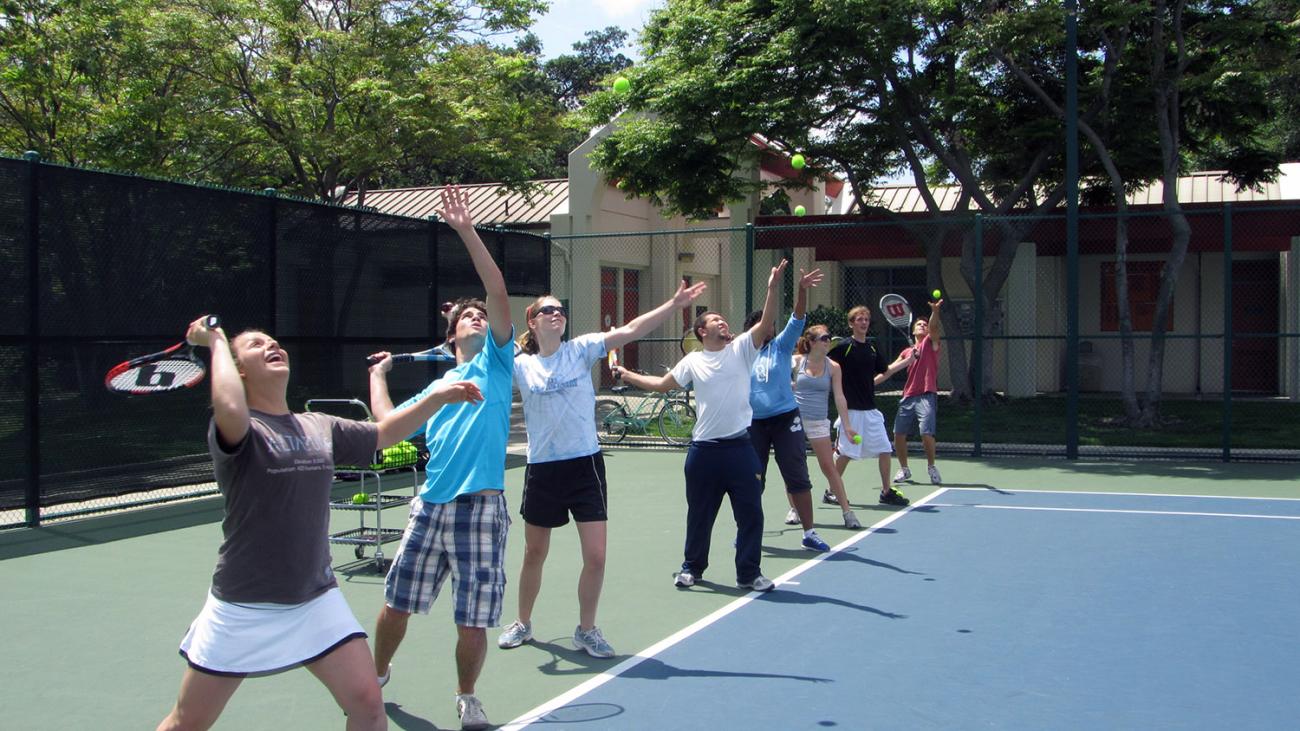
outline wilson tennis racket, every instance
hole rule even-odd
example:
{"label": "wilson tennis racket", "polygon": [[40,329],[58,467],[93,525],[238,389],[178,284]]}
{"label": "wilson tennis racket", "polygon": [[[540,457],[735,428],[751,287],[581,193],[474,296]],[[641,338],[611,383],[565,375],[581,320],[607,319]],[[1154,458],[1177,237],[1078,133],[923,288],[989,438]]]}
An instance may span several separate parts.
{"label": "wilson tennis racket", "polygon": [[[146,394],[173,391],[194,386],[202,380],[206,372],[206,366],[195,353],[195,346],[185,340],[162,351],[135,358],[114,366],[105,376],[105,387],[111,391],[130,394]],[[221,326],[218,316],[209,316],[205,324],[210,329]]]}
{"label": "wilson tennis racket", "polygon": [[[455,356],[449,348],[448,343],[445,342],[437,346],[418,352],[391,355],[394,364],[431,361],[440,362],[455,361]],[[382,359],[375,356],[368,356],[366,359],[367,365],[374,365]]]}
{"label": "wilson tennis racket", "polygon": [[908,339],[909,344],[915,345],[912,330],[913,314],[910,306],[906,299],[897,294],[890,293],[883,296],[880,301],[880,308],[889,324],[900,330]]}

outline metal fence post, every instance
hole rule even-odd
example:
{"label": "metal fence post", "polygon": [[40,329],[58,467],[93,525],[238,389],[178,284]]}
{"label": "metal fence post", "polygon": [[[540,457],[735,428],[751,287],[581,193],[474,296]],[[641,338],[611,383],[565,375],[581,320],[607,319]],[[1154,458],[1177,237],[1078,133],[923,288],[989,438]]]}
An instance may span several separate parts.
{"label": "metal fence post", "polygon": [[1230,202],[1224,204],[1223,255],[1224,308],[1223,313],[1224,324],[1223,351],[1223,384],[1222,461],[1228,462],[1231,458],[1232,384],[1232,346],[1234,329],[1232,319],[1232,206]]}
{"label": "metal fence post", "polygon": [[983,291],[983,216],[977,212],[974,223],[974,263],[975,275],[973,296],[975,305],[972,346],[972,390],[974,397],[974,402],[972,422],[973,457],[982,457],[981,427],[983,394],[983,367],[982,350],[984,342],[983,327],[984,312]]}
{"label": "metal fence post", "polygon": [[745,228],[745,275],[746,279],[745,302],[745,315],[753,311],[754,265],[755,230],[753,223],[746,223]]}
{"label": "metal fence post", "polygon": [[27,251],[27,301],[28,313],[24,382],[25,417],[24,424],[27,437],[26,480],[24,495],[25,523],[27,527],[37,527],[40,522],[40,475],[39,370],[38,366],[40,326],[39,312],[40,292],[40,240],[38,184],[40,157],[36,151],[26,151],[23,157],[27,162],[28,179],[26,207],[28,244]]}
{"label": "metal fence post", "polygon": [[273,333],[279,333],[277,324],[278,302],[278,192],[276,188],[268,187],[261,192],[268,198],[267,229],[269,246],[267,263],[269,283],[268,310],[268,329]]}

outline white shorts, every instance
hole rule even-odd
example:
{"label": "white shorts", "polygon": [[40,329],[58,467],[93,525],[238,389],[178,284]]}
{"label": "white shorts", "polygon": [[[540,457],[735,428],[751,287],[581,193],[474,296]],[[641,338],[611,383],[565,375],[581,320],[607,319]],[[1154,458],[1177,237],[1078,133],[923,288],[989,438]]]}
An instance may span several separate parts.
{"label": "white shorts", "polygon": [[337,586],[307,602],[295,605],[263,603],[231,603],[220,600],[209,594],[202,610],[181,642],[179,651],[195,669],[209,674],[238,676],[263,675],[287,670],[317,660],[351,639],[367,637]]}
{"label": "white shorts", "polygon": [[831,423],[829,419],[823,419],[813,420],[803,419],[803,428],[807,439],[829,438],[831,430]]}
{"label": "white shorts", "polygon": [[847,432],[841,425],[843,417],[837,419],[835,425],[838,431],[836,447],[841,456],[854,460],[871,458],[892,452],[892,446],[885,429],[883,416],[879,410],[862,411],[849,409],[847,413],[849,425],[862,439],[860,444],[854,444],[848,438]]}

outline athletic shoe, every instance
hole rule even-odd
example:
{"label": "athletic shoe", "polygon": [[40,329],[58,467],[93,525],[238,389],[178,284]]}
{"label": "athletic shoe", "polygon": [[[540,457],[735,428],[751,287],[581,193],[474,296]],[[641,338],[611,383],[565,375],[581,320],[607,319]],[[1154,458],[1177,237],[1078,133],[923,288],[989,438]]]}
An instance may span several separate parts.
{"label": "athletic shoe", "polygon": [[574,644],[580,649],[584,650],[590,655],[597,658],[609,658],[615,656],[615,651],[605,639],[599,628],[594,626],[590,631],[583,631],[579,625],[575,630],[573,638]]}
{"label": "athletic shoe", "polygon": [[746,588],[761,592],[767,592],[773,590],[775,585],[771,580],[765,577],[760,574],[750,581],[746,582],[738,582],[739,588]]}
{"label": "athletic shoe", "polygon": [[473,694],[457,695],[457,709],[461,724],[461,728],[465,731],[488,729],[491,725],[486,716],[480,701]]}
{"label": "athletic shoe", "polygon": [[909,468],[905,467],[901,467],[894,476],[894,482],[903,482],[911,479],[912,475]]}
{"label": "athletic shoe", "polygon": [[843,512],[843,519],[845,527],[851,529],[861,529],[862,525],[854,512],[851,510]]}
{"label": "athletic shoe", "polygon": [[929,465],[928,472],[931,483],[935,485],[940,485],[942,482],[940,474],[936,466],[934,465]]}
{"label": "athletic shoe", "polygon": [[378,684],[380,688],[383,688],[389,681],[391,677],[392,669],[391,663],[389,665],[386,672],[384,675],[378,677]]}
{"label": "athletic shoe", "polygon": [[880,504],[900,506],[906,506],[911,502],[896,489],[891,489],[887,492],[880,493],[879,502]]}
{"label": "athletic shoe", "polygon": [[817,552],[829,552],[830,546],[825,542],[814,531],[810,531],[802,538],[802,546],[806,549]]}
{"label": "athletic shoe", "polygon": [[533,635],[531,631],[531,624],[516,620],[503,631],[499,637],[498,642],[498,646],[503,649],[516,648],[533,639]]}
{"label": "athletic shoe", "polygon": [[696,580],[693,574],[689,571],[683,570],[677,574],[674,581],[674,585],[681,588],[688,588],[694,585]]}
{"label": "athletic shoe", "polygon": [[822,498],[822,502],[826,504],[838,505],[838,501],[828,488],[824,493]]}
{"label": "athletic shoe", "polygon": [[790,508],[785,518],[785,524],[790,525],[794,525],[801,523],[796,508]]}

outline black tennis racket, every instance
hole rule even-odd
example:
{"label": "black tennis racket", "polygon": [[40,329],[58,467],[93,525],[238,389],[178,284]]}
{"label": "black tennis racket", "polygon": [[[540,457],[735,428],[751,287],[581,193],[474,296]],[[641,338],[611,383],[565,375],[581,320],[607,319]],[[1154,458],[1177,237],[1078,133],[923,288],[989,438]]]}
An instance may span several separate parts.
{"label": "black tennis racket", "polygon": [[[398,354],[392,354],[394,364],[414,362],[425,362],[429,361],[442,362],[455,362],[455,355],[451,352],[449,344],[445,342],[437,346],[418,352]],[[381,358],[369,355],[366,359],[367,365],[373,365],[379,362]]]}
{"label": "black tennis racket", "polygon": [[905,298],[898,294],[890,293],[883,296],[880,301],[880,308],[886,319],[890,324],[901,331],[907,338],[910,345],[915,346],[912,330],[913,315],[911,307]]}
{"label": "black tennis racket", "polygon": [[[206,366],[195,353],[195,346],[183,341],[162,351],[128,360],[113,367],[105,376],[105,385],[109,391],[132,394],[146,394],[173,391],[194,386],[202,380],[206,372]],[[221,326],[218,316],[209,316],[205,324],[210,329]]]}

